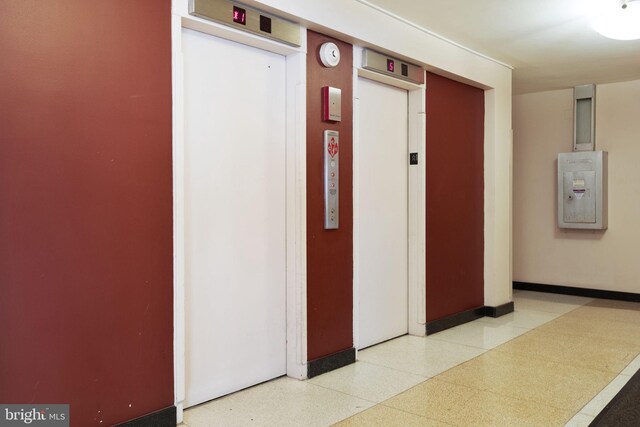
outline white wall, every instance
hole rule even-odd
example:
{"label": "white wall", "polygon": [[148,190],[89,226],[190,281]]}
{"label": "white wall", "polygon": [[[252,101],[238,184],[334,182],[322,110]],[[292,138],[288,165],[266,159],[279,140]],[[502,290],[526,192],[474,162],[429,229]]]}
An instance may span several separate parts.
{"label": "white wall", "polygon": [[637,188],[640,184],[640,80],[600,85],[596,88],[596,149],[609,151],[609,226],[607,231],[577,230],[561,230],[557,227],[556,198],[556,153],[571,151],[573,130],[573,89],[520,95],[513,98],[514,145],[513,278],[517,281],[639,293],[640,289],[640,263],[638,259],[640,236],[640,192]]}

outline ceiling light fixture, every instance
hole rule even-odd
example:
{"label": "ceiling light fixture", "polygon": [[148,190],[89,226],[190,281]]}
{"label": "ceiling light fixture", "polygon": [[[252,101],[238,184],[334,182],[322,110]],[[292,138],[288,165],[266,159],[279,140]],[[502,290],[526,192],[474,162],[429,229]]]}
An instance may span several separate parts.
{"label": "ceiling light fixture", "polygon": [[640,0],[620,0],[616,6],[603,14],[593,23],[592,28],[605,37],[618,40],[631,40],[640,39]]}

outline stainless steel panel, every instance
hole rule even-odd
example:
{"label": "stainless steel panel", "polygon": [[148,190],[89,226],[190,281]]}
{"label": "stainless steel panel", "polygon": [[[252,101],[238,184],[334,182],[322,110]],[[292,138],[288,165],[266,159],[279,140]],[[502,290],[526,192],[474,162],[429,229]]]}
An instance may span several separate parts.
{"label": "stainless steel panel", "polygon": [[574,87],[574,151],[593,151],[595,147],[595,85],[589,84]]}
{"label": "stainless steel panel", "polygon": [[324,186],[325,204],[324,229],[339,229],[339,135],[338,131],[324,130]]}
{"label": "stainless steel panel", "polygon": [[[299,25],[283,19],[246,6],[240,3],[233,2],[226,0],[189,0],[189,14],[210,20],[238,29],[242,30],[298,47],[300,46],[300,29]],[[242,8],[246,11],[246,20],[244,25],[233,21],[234,6]],[[263,22],[261,27],[261,17]],[[270,21],[270,25],[266,25]]]}
{"label": "stainless steel panel", "polygon": [[363,53],[363,61],[362,68],[374,71],[408,81],[418,84],[424,84],[424,72],[423,68],[409,63],[405,61],[376,52],[366,48]]}
{"label": "stainless steel panel", "polygon": [[581,151],[570,153],[559,153],[558,158],[558,223],[560,228],[601,229],[606,229],[608,225],[607,210],[607,152],[601,151]]}
{"label": "stainless steel panel", "polygon": [[566,223],[596,223],[596,200],[595,171],[576,171],[574,172],[564,172],[564,207],[563,218]]}
{"label": "stainless steel panel", "polygon": [[328,86],[324,86],[323,89],[323,120],[328,121],[332,121],[337,122],[341,121],[341,89],[336,88]]}

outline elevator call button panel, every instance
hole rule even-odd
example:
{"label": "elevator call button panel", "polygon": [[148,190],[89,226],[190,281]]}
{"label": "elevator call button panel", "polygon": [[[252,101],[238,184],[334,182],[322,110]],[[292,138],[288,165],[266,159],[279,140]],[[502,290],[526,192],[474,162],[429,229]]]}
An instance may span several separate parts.
{"label": "elevator call button panel", "polygon": [[324,220],[324,229],[339,229],[339,132],[325,129],[324,134],[324,205],[325,209]]}

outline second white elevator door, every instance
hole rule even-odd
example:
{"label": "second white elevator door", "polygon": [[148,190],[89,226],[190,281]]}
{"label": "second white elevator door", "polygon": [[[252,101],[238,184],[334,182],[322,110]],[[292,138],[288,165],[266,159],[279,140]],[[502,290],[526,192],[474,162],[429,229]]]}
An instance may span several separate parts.
{"label": "second white elevator door", "polygon": [[357,173],[358,235],[356,245],[358,254],[357,271],[359,279],[359,333],[358,348],[364,348],[407,333],[408,329],[408,130],[408,91],[365,79],[361,77],[358,82],[359,110],[359,132],[357,153],[358,167]]}

